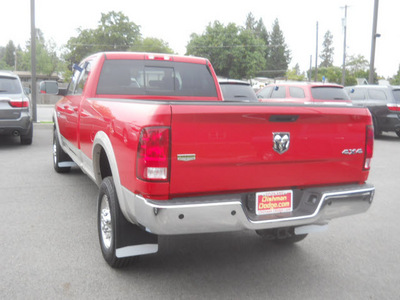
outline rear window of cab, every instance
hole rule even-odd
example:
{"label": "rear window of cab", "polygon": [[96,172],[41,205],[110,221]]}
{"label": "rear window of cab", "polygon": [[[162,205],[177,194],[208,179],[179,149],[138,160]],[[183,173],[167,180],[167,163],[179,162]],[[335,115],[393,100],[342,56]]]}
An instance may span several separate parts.
{"label": "rear window of cab", "polygon": [[167,96],[206,97],[217,97],[217,92],[214,80],[206,65],[193,63],[167,62],[143,60],[105,60],[100,76],[97,91],[97,95],[144,95]]}
{"label": "rear window of cab", "polygon": [[311,90],[312,96],[314,99],[323,100],[350,100],[348,95],[346,93],[342,87],[331,87],[319,86],[317,87],[312,87]]}

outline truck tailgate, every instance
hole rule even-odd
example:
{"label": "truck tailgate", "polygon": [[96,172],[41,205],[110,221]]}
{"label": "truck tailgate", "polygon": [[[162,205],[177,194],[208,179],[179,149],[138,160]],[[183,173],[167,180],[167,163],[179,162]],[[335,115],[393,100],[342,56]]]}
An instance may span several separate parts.
{"label": "truck tailgate", "polygon": [[371,124],[370,114],[366,109],[350,107],[344,108],[316,106],[309,107],[305,106],[274,106],[218,103],[214,104],[189,104],[171,105],[172,114],[171,131],[171,155],[170,195],[175,196],[192,194],[217,193],[230,191],[234,192],[279,189],[322,185],[364,182],[367,178],[368,172],[363,170],[365,147],[366,124]]}

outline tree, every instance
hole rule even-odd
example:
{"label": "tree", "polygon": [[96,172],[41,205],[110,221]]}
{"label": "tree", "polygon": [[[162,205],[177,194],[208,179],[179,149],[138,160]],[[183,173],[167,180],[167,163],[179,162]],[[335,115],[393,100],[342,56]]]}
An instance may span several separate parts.
{"label": "tree", "polygon": [[266,45],[263,40],[256,37],[252,31],[246,30],[241,30],[238,35],[239,43],[242,47],[236,48],[234,59],[235,62],[232,66],[232,78],[236,78],[241,79],[243,78],[248,79],[255,76],[263,67],[266,63],[265,57],[261,55],[265,52]]}
{"label": "tree", "polygon": [[160,39],[154,38],[145,38],[139,43],[135,46],[132,47],[128,50],[133,51],[143,52],[160,53],[172,54],[175,52],[169,47],[168,43]]}
{"label": "tree", "polygon": [[264,56],[265,60],[267,60],[269,55],[269,46],[268,48],[269,42],[269,35],[267,30],[263,22],[262,18],[260,18],[257,22],[255,19],[252,13],[248,13],[245,25],[245,29],[249,30],[253,32],[255,36],[263,41],[265,45],[264,50]]}
{"label": "tree", "polygon": [[300,81],[305,81],[306,79],[305,74],[303,73],[301,73],[300,68],[298,64],[296,64],[294,68],[291,69],[286,72],[285,76],[287,80]]}
{"label": "tree", "polygon": [[270,41],[269,48],[270,46],[269,55],[267,61],[267,72],[268,70],[267,77],[279,77],[284,76],[288,68],[288,66],[291,60],[290,51],[285,43],[284,37],[279,25],[278,19],[276,19],[273,24],[273,28],[270,37]]}
{"label": "tree", "polygon": [[347,61],[346,68],[349,72],[349,74],[355,78],[369,78],[369,62],[364,56],[360,55],[350,55]]}
{"label": "tree", "polygon": [[103,51],[126,51],[141,42],[140,26],[137,25],[121,12],[116,12],[112,11],[106,14],[102,13],[98,27],[95,29],[84,29],[78,28],[78,37],[71,37],[68,41],[66,47],[67,52],[64,55],[64,59],[69,62],[70,66],[74,63],[78,63],[87,56],[93,53]]}
{"label": "tree", "polygon": [[[46,41],[42,32],[40,29],[37,29],[36,36],[36,70],[38,74],[50,75],[54,72],[60,70],[60,60],[57,55],[56,50],[56,45],[53,40]],[[26,44],[26,50],[22,51],[19,47],[17,50],[18,64],[18,70],[27,71],[31,71],[31,42],[29,39]]]}
{"label": "tree", "polygon": [[5,48],[5,54],[4,59],[7,66],[11,67],[15,65],[16,48],[13,42],[13,41],[10,40]]}
{"label": "tree", "polygon": [[[325,82],[340,84],[341,84],[342,76],[342,68],[340,67],[333,66],[329,67],[323,67],[318,69],[318,76],[317,81],[323,81],[323,78],[325,78]],[[346,70],[346,74],[345,83],[346,86],[352,85],[356,85],[357,83],[356,78],[350,74],[348,70]],[[311,78],[315,78],[315,68],[312,69],[312,74]]]}
{"label": "tree", "polygon": [[231,23],[226,26],[217,21],[208,25],[204,33],[200,35],[193,33],[187,47],[186,54],[200,56],[208,58],[213,64],[214,69],[219,76],[238,79],[249,78],[255,75],[265,63],[263,52],[265,44],[261,39],[257,38],[253,32],[244,28],[239,27],[235,24]]}
{"label": "tree", "polygon": [[324,38],[323,44],[323,49],[320,56],[321,60],[322,60],[319,67],[332,67],[333,65],[334,52],[333,41],[333,36],[329,30],[325,33]]}
{"label": "tree", "polygon": [[400,66],[399,64],[399,68],[396,75],[394,75],[394,76],[390,81],[391,85],[400,85]]}
{"label": "tree", "polygon": [[105,49],[105,51],[113,51],[120,50],[125,51],[129,49],[132,45],[140,41],[141,37],[140,30],[140,26],[139,26],[132,22],[130,22],[129,18],[121,12],[112,11],[106,14],[102,13],[100,22],[99,26],[95,31],[96,37],[101,49]]}

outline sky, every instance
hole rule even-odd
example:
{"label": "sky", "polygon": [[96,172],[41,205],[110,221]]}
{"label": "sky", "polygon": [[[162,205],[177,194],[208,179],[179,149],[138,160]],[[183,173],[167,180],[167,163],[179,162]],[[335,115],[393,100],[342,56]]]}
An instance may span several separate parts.
{"label": "sky", "polygon": [[[186,0],[159,0],[137,1],[115,0],[110,1],[78,0],[59,1],[55,0],[35,0],[35,24],[43,33],[46,40],[53,40],[60,49],[66,44],[69,38],[78,35],[77,28],[93,29],[98,26],[102,13],[107,13],[111,11],[122,12],[139,27],[143,38],[152,37],[164,40],[178,54],[184,55],[192,33],[203,34],[208,24],[218,21],[226,25],[233,23],[240,26],[244,26],[247,15],[251,12],[256,20],[262,19],[268,31],[272,31],[272,23],[277,19],[292,57],[290,68],[298,64],[302,71],[307,71],[311,65],[315,66],[317,27],[318,21],[318,51],[323,50],[322,44],[325,33],[329,30],[333,34],[334,58],[334,66],[342,66],[344,41],[343,21],[345,14],[345,6],[347,5],[346,55],[363,55],[369,62],[371,55],[371,46],[374,0],[262,0],[233,1],[217,0],[190,1]],[[375,67],[379,76],[393,77],[400,68],[400,32],[397,20],[400,9],[400,0],[379,0],[377,31],[381,36],[376,41]],[[10,40],[24,48],[26,43],[30,38],[31,24],[30,0],[11,0],[3,7],[0,19],[0,46],[6,46]]]}

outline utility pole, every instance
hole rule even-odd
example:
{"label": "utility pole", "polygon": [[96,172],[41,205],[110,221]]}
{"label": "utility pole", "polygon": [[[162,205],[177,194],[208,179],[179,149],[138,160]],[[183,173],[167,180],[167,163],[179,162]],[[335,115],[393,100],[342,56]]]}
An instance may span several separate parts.
{"label": "utility pole", "polygon": [[31,97],[32,95],[33,117],[33,121],[37,123],[37,98],[36,77],[36,38],[35,17],[35,0],[31,0],[30,2],[31,8],[31,81],[32,83],[31,88],[32,92]]}
{"label": "utility pole", "polygon": [[341,83],[344,87],[345,83],[346,59],[346,45],[347,27],[347,6],[346,4],[344,8],[345,10],[345,16],[343,20],[344,39],[343,48],[343,56],[342,73],[342,81]]}
{"label": "utility pole", "polygon": [[318,22],[317,20],[316,27],[316,49],[315,66],[315,80],[313,81],[317,82],[318,65]]}
{"label": "utility pole", "polygon": [[376,42],[376,38],[380,35],[377,35],[377,24],[378,12],[379,0],[375,0],[374,7],[374,15],[372,33],[371,51],[370,66],[369,75],[369,79],[368,83],[370,84],[374,84],[374,70],[375,54]]}

